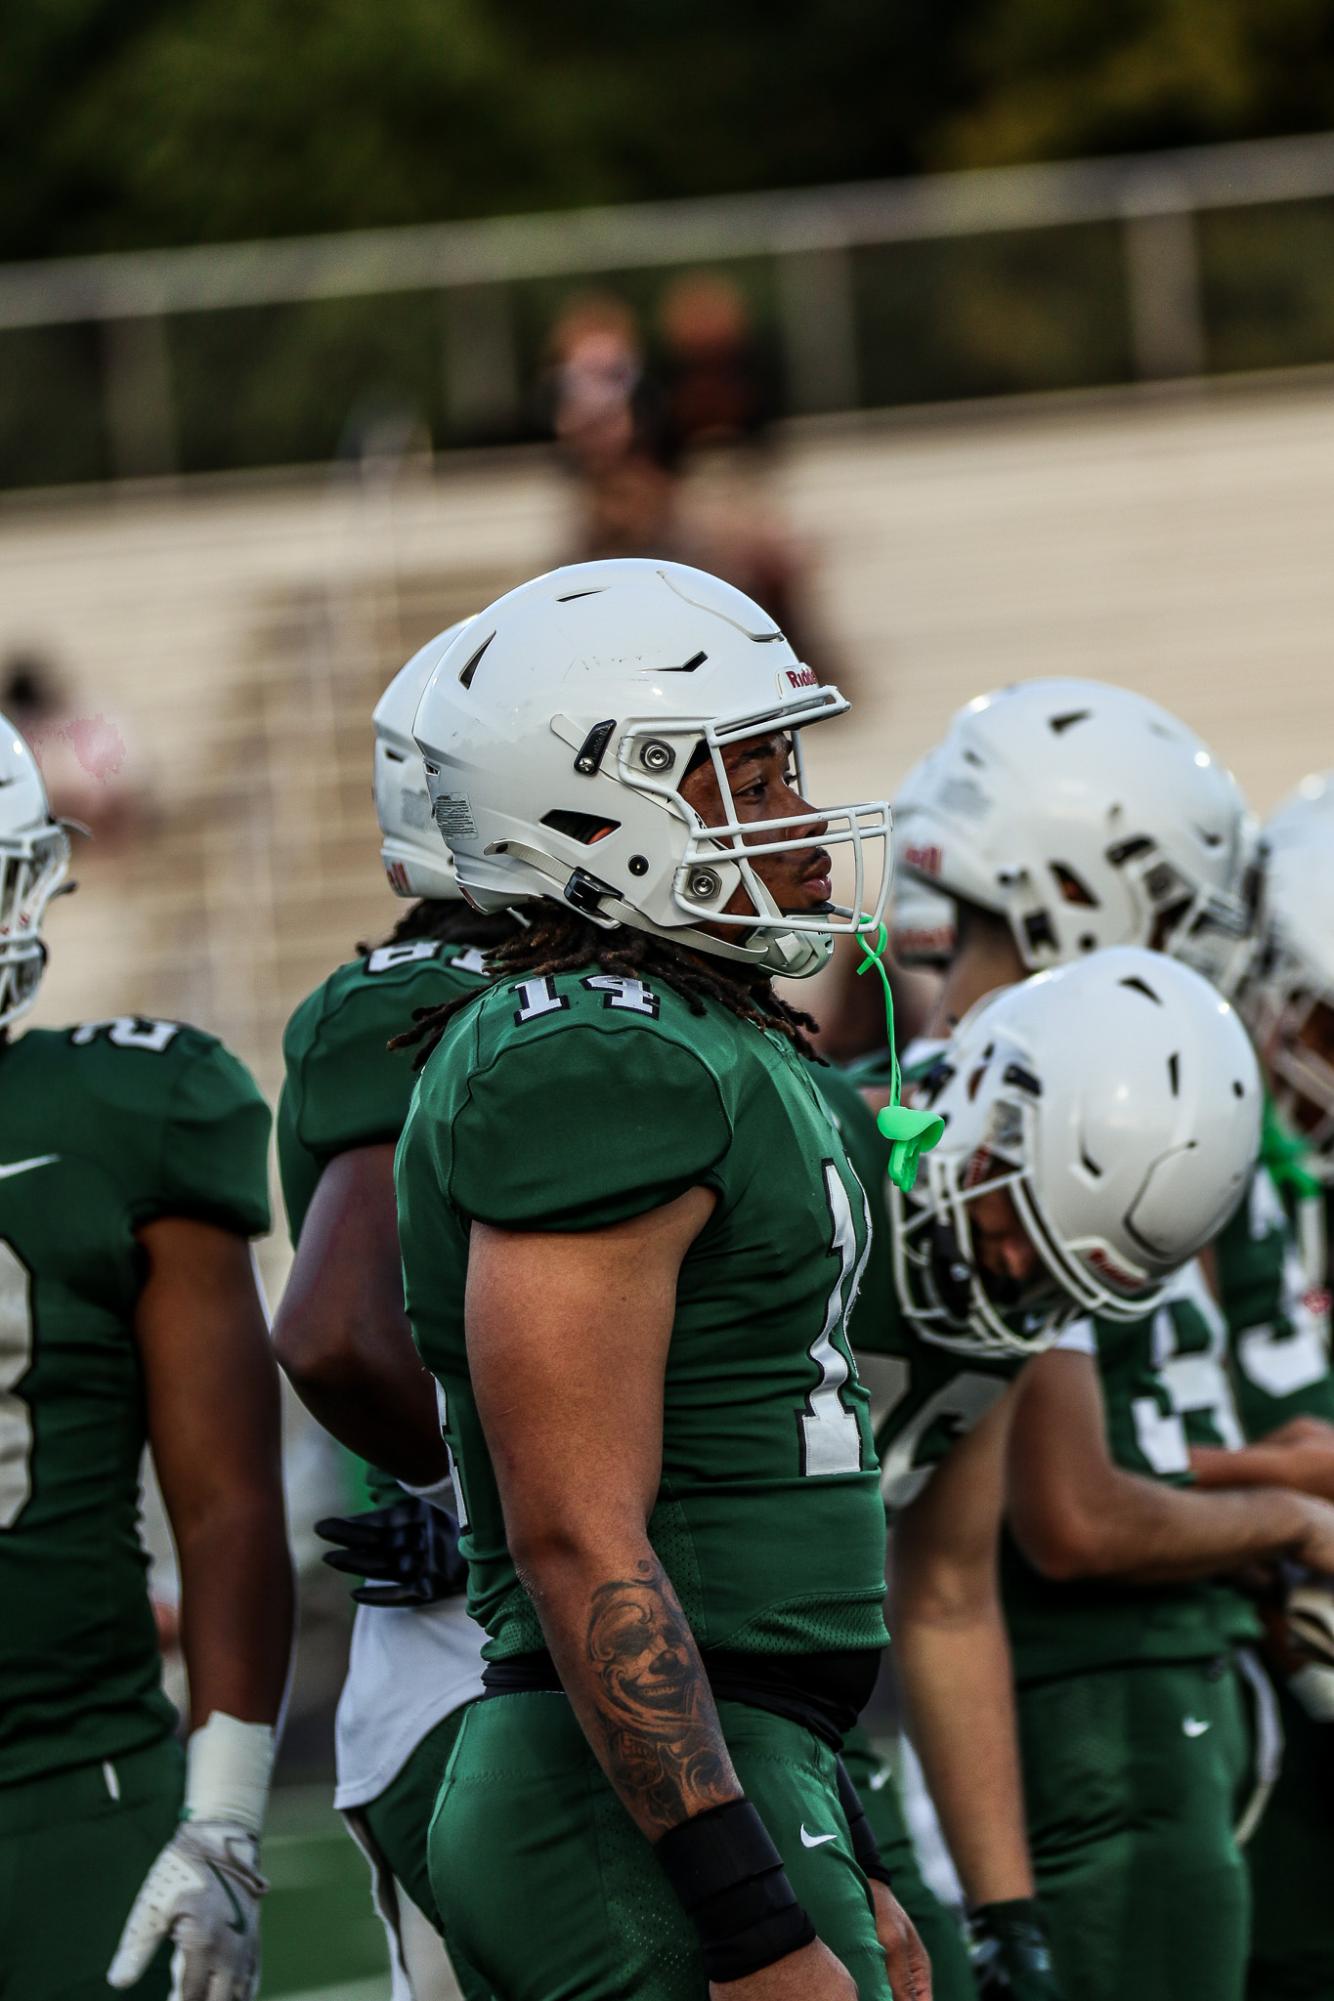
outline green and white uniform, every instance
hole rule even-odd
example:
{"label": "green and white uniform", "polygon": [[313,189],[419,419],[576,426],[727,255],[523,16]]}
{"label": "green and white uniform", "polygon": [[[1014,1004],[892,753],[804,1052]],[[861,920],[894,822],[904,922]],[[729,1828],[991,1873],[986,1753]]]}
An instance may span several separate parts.
{"label": "green and white uniform", "polygon": [[[496,1664],[542,1653],[542,1629],[506,1546],[499,1496],[467,1373],[462,1304],[470,1222],[562,1232],[609,1227],[705,1186],[718,1200],[683,1262],[664,1385],[661,1483],[648,1531],[712,1674],[724,1659],[730,1675],[872,1678],[883,1627],[884,1522],[866,1393],[852,1361],[845,1325],[867,1251],[867,1201],[823,1101],[787,1041],[708,1002],[697,1016],[676,993],[588,968],[587,973],[503,981],[453,1023],[427,1066],[398,1151],[399,1214],[408,1306],[420,1349],[442,1385],[465,1518],[471,1599]],[[603,1780],[562,1695],[515,1692],[469,1709],[446,1778],[431,1836],[431,1875],[446,1924],[509,2001],[561,1993],[696,2001],[703,1977],[693,1935],[649,1850]],[[741,1699],[722,1701],[728,1745],[820,1933],[854,1973],[867,2000],[888,1993],[865,1882],[853,1860],[833,1781],[833,1754],[809,1728]],[[810,1849],[798,1840],[802,1816],[837,1838]]]}
{"label": "green and white uniform", "polygon": [[[0,1102],[4,1108],[4,1157],[0,1164],[0,1792],[0,1994],[4,2001],[79,2001],[108,1993],[102,1977],[137,1889],[178,1818],[181,1773],[146,1582],[147,1558],[139,1538],[140,1474],[146,1439],[144,1385],[133,1325],[146,1267],[136,1231],[160,1217],[197,1217],[248,1238],[269,1228],[266,1164],[269,1113],[246,1070],[213,1038],[185,1025],[128,1018],[65,1030],[32,1030],[0,1048]],[[165,1957],[135,1992],[166,1993]],[[69,1925],[70,1871],[81,1884],[78,1925]]]}
{"label": "green and white uniform", "polygon": [[[1230,1295],[1249,1301],[1233,1350],[1238,1400],[1249,1437],[1261,1436],[1297,1413],[1334,1418],[1334,1392],[1329,1371],[1327,1228],[1302,1232],[1312,1208],[1318,1225],[1325,1225],[1325,1196],[1311,1186],[1301,1167],[1302,1149],[1284,1134],[1272,1112],[1266,1130],[1265,1154],[1273,1177],[1258,1178],[1256,1188],[1219,1244],[1219,1270]],[[1253,1895],[1253,1926],[1247,2001],[1326,2001],[1334,1992],[1334,1928],[1329,1919],[1329,1857],[1334,1848],[1334,1725],[1314,1719],[1278,1678],[1276,1684],[1285,1742],[1282,1766],[1265,1814],[1246,1850]],[[1314,1235],[1326,1254],[1312,1271],[1296,1249],[1304,1234]],[[1276,1183],[1284,1198],[1282,1208],[1272,1192]]]}
{"label": "green and white uniform", "polygon": [[[1152,1995],[1191,1990],[1205,2001],[1242,1994],[1251,1916],[1248,1874],[1232,1833],[1259,1780],[1272,1778],[1277,1752],[1268,1685],[1244,1649],[1259,1633],[1249,1602],[1225,1586],[1205,1581],[1159,1588],[1043,1581],[1007,1543],[1002,1572],[1016,1670],[1030,1831],[1043,1899],[1052,1915],[1057,1968],[1069,1986],[1097,2001],[1150,1974]],[[1098,1325],[1093,1342],[1102,1381],[1109,1447],[1116,1464],[1143,1475],[1188,1485],[1190,1446],[1237,1447],[1301,1412],[1334,1418],[1323,1340],[1274,1182],[1263,1166],[1216,1248],[1221,1312],[1192,1268],[1172,1305],[1131,1328]],[[1273,1842],[1262,1821],[1255,1852],[1263,1857]],[[1304,1776],[1291,1764],[1289,1785],[1306,1791]],[[1089,1921],[1090,1898],[1102,1916]]]}
{"label": "green and white uniform", "polygon": [[[436,1927],[440,1928],[426,1868],[426,1829],[464,1705],[481,1693],[482,1635],[461,1596],[414,1609],[358,1605],[335,1726],[336,1806],[348,1815],[378,1874],[377,1897],[392,1931],[394,1889],[382,1879],[385,1870]],[[277,1117],[279,1165],[290,1233],[297,1242],[320,1177],[333,1158],[352,1149],[398,1141],[416,1083],[410,1054],[388,1051],[389,1039],[411,1025],[414,1011],[479,991],[486,976],[481,956],[473,946],[424,939],[383,946],[340,967],[295,1010],[284,1035],[285,1080]],[[368,1466],[365,1481],[375,1506],[400,1498],[402,1490],[386,1471]]]}

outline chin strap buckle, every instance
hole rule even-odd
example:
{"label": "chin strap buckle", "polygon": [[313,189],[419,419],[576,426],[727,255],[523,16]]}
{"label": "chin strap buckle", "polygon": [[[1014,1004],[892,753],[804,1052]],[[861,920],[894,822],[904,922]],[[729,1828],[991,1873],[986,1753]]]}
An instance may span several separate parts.
{"label": "chin strap buckle", "polygon": [[596,920],[607,922],[599,908],[603,898],[616,896],[617,892],[610,886],[594,877],[582,869],[576,867],[571,873],[564,887],[563,894],[567,903],[580,913]]}

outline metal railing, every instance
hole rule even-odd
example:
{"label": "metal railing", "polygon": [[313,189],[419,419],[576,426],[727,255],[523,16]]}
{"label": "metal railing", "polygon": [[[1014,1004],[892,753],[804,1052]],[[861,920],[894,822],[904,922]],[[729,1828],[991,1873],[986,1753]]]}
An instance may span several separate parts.
{"label": "metal railing", "polygon": [[0,267],[0,331],[95,324],[102,330],[105,415],[112,470],[122,476],[171,471],[176,463],[174,397],[167,326],[175,315],[417,292],[440,295],[444,306],[445,402],[461,425],[504,424],[520,410],[524,393],[514,315],[514,289],[525,282],[754,259],[772,261],[778,334],[791,410],[854,410],[864,401],[852,256],[860,249],[1101,223],[1120,229],[1132,371],[1142,379],[1202,374],[1209,361],[1197,242],[1202,212],[1334,197],[1334,133],[1165,153],[946,174],[909,180],[763,193],[279,240],[74,258]]}

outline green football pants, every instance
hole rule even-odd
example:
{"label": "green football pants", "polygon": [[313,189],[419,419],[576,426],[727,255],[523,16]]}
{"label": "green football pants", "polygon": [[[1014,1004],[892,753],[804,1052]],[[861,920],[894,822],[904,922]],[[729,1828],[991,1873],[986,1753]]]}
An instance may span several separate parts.
{"label": "green football pants", "polygon": [[[504,2001],[705,2001],[707,1985],[695,1934],[645,1840],[611,1791],[563,1694],[526,1692],[482,1701],[468,1708],[443,1784],[430,1835],[430,1877],[445,1928]],[[722,1730],[740,1779],[783,1855],[794,1889],[823,1939],[854,1975],[861,2001],[891,2001],[884,1958],[876,1938],[868,1886],[854,1860],[838,1796],[833,1753],[802,1727],[745,1704],[719,1703]]]}
{"label": "green football pants", "polygon": [[[464,1707],[452,1711],[427,1734],[386,1790],[350,1816],[363,1827],[375,1860],[406,1892],[421,1913],[444,1935],[428,1871],[427,1834],[444,1774],[466,1712]],[[465,2001],[491,2001],[491,1988],[467,1964],[464,1956],[453,1940],[445,1939],[450,1961]]]}
{"label": "green football pants", "polygon": [[857,1788],[880,1849],[881,1856],[891,1874],[894,1893],[914,1923],[931,1962],[934,2001],[975,2001],[976,1990],[960,1925],[925,1882],[914,1852],[895,1778],[888,1763],[879,1756],[866,1732],[857,1725],[845,1741],[843,1763]]}
{"label": "green football pants", "polygon": [[1039,1894],[1051,1937],[1056,1975],[1065,1994],[1079,2001],[1242,2001],[1249,1944],[1250,1900],[1246,1867],[1233,1835],[1234,1818],[1248,1791],[1251,1731],[1238,1675],[1225,1660],[1113,1667],[1034,1684],[1018,1690],[1018,1714],[1029,1834]]}
{"label": "green football pants", "polygon": [[1330,2001],[1334,1994],[1334,1724],[1315,1721],[1280,1685],[1279,1696],[1285,1739],[1283,1765],[1264,1817],[1246,1849],[1254,1906],[1252,1953],[1247,1989],[1248,2001]]}
{"label": "green football pants", "polygon": [[[183,1788],[183,1756],[173,1738],[111,1761],[94,1763],[0,1789],[0,2001],[114,2001],[105,1977],[129,1911],[149,1869],[178,1824]],[[141,1981],[127,1992],[133,2001],[164,2001],[170,1984],[171,1947],[166,1943]]]}

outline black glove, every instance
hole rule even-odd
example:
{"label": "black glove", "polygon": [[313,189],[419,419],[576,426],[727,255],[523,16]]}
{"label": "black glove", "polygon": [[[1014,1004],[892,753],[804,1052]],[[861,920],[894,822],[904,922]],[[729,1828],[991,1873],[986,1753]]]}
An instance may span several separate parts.
{"label": "black glove", "polygon": [[338,1546],[324,1555],[323,1561],[335,1570],[373,1581],[360,1584],[352,1593],[354,1600],[365,1605],[411,1607],[427,1605],[459,1594],[466,1588],[467,1566],[458,1546],[459,1530],[454,1516],[423,1498],[408,1495],[386,1506],[346,1518],[327,1518],[314,1524],[317,1536]]}
{"label": "black glove", "polygon": [[1032,1900],[1013,1900],[977,1907],[970,1919],[971,1958],[980,2001],[1062,2001],[1038,1904]]}

